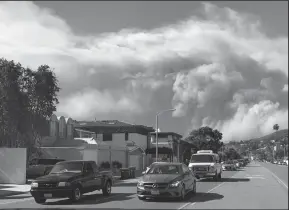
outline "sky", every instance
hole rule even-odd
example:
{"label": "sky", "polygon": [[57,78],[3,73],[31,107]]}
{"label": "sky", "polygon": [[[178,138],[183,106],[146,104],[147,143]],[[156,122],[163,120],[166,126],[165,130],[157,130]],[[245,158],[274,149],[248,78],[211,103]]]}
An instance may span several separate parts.
{"label": "sky", "polygon": [[175,108],[175,112],[166,112],[159,116],[159,127],[161,131],[173,131],[185,136],[192,130],[204,126],[209,126],[223,133],[223,141],[238,141],[262,136],[273,132],[273,124],[278,123],[281,129],[288,128],[288,2],[269,1],[259,2],[250,1],[238,2],[202,2],[190,1],[150,2],[74,1],[69,2],[53,1],[47,2],[4,1],[0,2],[0,57],[19,62],[24,66],[36,69],[40,65],[47,64],[54,70],[59,82],[60,90],[56,114],[79,120],[110,120],[115,119],[127,122],[155,127],[155,116],[158,111]]}

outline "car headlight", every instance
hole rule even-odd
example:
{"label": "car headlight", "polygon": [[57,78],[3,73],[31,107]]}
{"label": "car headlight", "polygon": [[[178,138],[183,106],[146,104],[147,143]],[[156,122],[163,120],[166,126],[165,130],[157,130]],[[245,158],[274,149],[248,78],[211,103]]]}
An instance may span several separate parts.
{"label": "car headlight", "polygon": [[37,188],[38,187],[38,183],[36,182],[32,182],[31,184],[31,188]]}
{"label": "car headlight", "polygon": [[58,185],[60,187],[70,186],[70,183],[66,182],[59,182]]}
{"label": "car headlight", "polygon": [[179,186],[181,182],[179,181],[177,181],[172,183],[168,186],[174,188]]}
{"label": "car headlight", "polygon": [[137,185],[139,187],[143,187],[144,185],[145,184],[141,181],[139,181]]}

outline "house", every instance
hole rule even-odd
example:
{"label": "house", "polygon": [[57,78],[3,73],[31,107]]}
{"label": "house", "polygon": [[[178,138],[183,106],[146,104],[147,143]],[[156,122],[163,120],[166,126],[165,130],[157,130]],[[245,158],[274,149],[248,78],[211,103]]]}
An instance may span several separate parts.
{"label": "house", "polygon": [[128,166],[129,159],[127,148],[125,144],[121,146],[108,144],[104,142],[97,140],[95,132],[90,131],[79,128],[77,128],[78,122],[75,120],[61,116],[52,115],[47,121],[47,129],[46,135],[42,136],[38,146],[40,148],[41,152],[43,158],[55,158],[55,157],[67,160],[94,160],[97,164],[101,164],[103,162],[109,162],[111,163],[116,160],[121,163],[124,168]]}
{"label": "house", "polygon": [[124,146],[128,148],[129,152],[129,166],[134,166],[138,170],[143,170],[147,164],[148,158],[145,153],[145,150],[150,147],[150,132],[154,131],[153,127],[149,127],[141,125],[132,124],[116,120],[104,120],[100,121],[79,121],[75,126],[75,130],[79,130],[91,132],[95,137],[98,142],[103,142],[108,145],[113,146],[119,146],[123,147]]}
{"label": "house", "polygon": [[[158,132],[158,158],[164,161],[174,161],[174,162],[179,160],[182,161],[182,152],[183,148],[179,146],[183,144],[181,135],[173,132]],[[150,162],[152,162],[156,161],[156,132],[151,132],[150,135],[151,136],[150,147],[146,150],[146,154],[150,154],[151,158]]]}

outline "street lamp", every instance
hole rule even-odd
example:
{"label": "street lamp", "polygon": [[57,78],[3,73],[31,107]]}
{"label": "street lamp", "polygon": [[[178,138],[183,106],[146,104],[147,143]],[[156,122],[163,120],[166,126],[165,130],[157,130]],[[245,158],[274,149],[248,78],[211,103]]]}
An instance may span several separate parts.
{"label": "street lamp", "polygon": [[163,110],[157,113],[156,116],[156,162],[158,159],[158,116],[163,113],[165,112],[174,111],[177,109],[166,109],[168,110]]}

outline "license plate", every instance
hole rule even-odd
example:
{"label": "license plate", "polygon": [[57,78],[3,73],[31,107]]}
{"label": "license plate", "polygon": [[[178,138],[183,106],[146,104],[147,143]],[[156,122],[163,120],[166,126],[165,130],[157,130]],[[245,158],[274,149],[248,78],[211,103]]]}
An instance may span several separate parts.
{"label": "license plate", "polygon": [[154,195],[159,195],[159,191],[157,190],[151,190],[151,194]]}
{"label": "license plate", "polygon": [[201,171],[205,171],[207,169],[203,168],[197,168],[197,170]]}
{"label": "license plate", "polygon": [[52,198],[52,194],[44,194],[44,197],[47,198]]}

